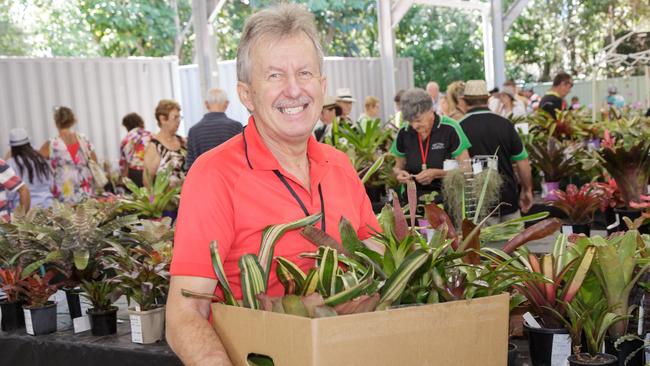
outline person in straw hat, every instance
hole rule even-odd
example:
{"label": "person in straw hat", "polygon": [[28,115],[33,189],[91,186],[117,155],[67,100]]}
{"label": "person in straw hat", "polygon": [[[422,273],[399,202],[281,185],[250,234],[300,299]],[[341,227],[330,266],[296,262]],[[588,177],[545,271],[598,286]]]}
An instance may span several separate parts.
{"label": "person in straw hat", "polygon": [[[469,80],[465,85],[463,98],[469,109],[460,123],[471,144],[469,151],[470,156],[483,155],[498,155],[498,170],[504,181],[501,188],[500,201],[506,203],[499,211],[498,221],[503,222],[520,216],[519,209],[526,214],[532,205],[532,181],[531,170],[527,152],[514,126],[509,120],[490,111],[487,106],[489,95],[485,81],[481,80]],[[519,191],[513,168],[513,163],[516,168],[519,178],[520,191]]]}
{"label": "person in straw hat", "polygon": [[332,124],[336,117],[336,113],[337,103],[335,98],[328,95],[324,97],[324,104],[322,108],[320,117],[316,124],[314,128],[314,136],[318,142],[324,142],[327,137],[331,135]]}
{"label": "person in straw hat", "polygon": [[342,110],[341,121],[346,121],[348,124],[353,122],[350,115],[352,108],[352,104],[357,101],[352,96],[351,90],[348,88],[338,88],[337,91],[336,103],[340,106]]}

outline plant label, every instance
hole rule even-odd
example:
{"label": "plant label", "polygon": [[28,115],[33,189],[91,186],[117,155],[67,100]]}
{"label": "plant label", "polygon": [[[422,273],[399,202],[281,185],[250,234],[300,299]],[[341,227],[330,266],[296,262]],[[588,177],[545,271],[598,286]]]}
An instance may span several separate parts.
{"label": "plant label", "polygon": [[516,126],[515,127],[518,132],[523,135],[528,135],[529,133],[529,124],[527,123],[518,123],[514,125]]}
{"label": "plant label", "polygon": [[0,325],[2,322],[2,310],[0,306]]}
{"label": "plant label", "polygon": [[91,327],[90,320],[88,315],[83,316],[79,317],[73,319],[73,322],[74,334],[86,331],[91,329]]}
{"label": "plant label", "polygon": [[476,175],[477,175],[482,172],[483,168],[482,164],[479,160],[479,162],[473,163],[472,166],[473,174]]}
{"label": "plant label", "polygon": [[140,316],[136,315],[130,315],[129,318],[131,325],[131,329],[132,341],[135,343],[143,343],[142,330],[141,320]]}
{"label": "plant label", "polygon": [[[650,347],[646,347],[645,350],[645,358],[646,360],[650,360]],[[645,336],[645,342],[646,344],[650,344],[650,333],[647,333]]]}
{"label": "plant label", "polygon": [[561,228],[561,232],[568,235],[573,234],[572,227],[571,225],[563,225]]}
{"label": "plant label", "polygon": [[551,365],[558,366],[563,366],[568,365],[568,358],[571,354],[571,342],[569,334],[555,334],[553,337],[552,351],[551,360]]}
{"label": "plant label", "polygon": [[530,312],[526,312],[523,316],[524,319],[526,323],[529,327],[536,328],[542,328],[541,326],[533,316]]}
{"label": "plant label", "polygon": [[27,334],[34,335],[33,322],[32,324],[31,311],[28,309],[23,309],[24,313],[25,326]]}
{"label": "plant label", "polygon": [[458,162],[454,159],[445,159],[443,163],[443,170],[446,171],[450,171],[458,168]]}
{"label": "plant label", "polygon": [[58,290],[56,293],[51,296],[49,296],[51,297],[47,300],[52,301],[58,304],[62,303],[66,298],[65,296],[65,292],[61,290]]}

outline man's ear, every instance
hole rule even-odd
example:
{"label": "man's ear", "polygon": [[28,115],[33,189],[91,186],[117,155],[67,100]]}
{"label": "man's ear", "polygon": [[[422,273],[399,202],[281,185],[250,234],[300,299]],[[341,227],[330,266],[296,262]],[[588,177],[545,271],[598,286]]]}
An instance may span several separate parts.
{"label": "man's ear", "polygon": [[239,81],[237,85],[237,92],[241,102],[251,113],[254,110],[252,101],[253,97],[253,92],[250,87],[250,85],[243,82]]}

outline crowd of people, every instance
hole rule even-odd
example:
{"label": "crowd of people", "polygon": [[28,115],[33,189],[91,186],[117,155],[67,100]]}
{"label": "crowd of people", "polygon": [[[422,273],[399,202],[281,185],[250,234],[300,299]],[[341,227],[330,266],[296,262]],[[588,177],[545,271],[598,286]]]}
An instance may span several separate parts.
{"label": "crowd of people", "polygon": [[[10,150],[4,159],[0,159],[0,220],[10,221],[12,211],[27,210],[31,207],[50,207],[54,200],[74,204],[94,195],[101,180],[93,168],[99,162],[93,144],[86,136],[75,131],[77,119],[71,107],[61,106],[54,109],[53,118],[58,134],[46,141],[37,151],[32,145],[27,130],[20,128],[11,129],[9,136]],[[152,184],[157,174],[163,171],[169,172],[169,181],[172,186],[181,186],[187,171],[199,155],[224,142],[242,131],[242,124],[229,118],[224,114],[228,104],[227,92],[217,88],[208,90],[205,105],[207,111],[202,120],[190,129],[188,140],[178,135],[181,107],[173,100],[160,100],[153,113],[160,129],[155,134],[146,130],[143,118],[138,113],[129,113],[122,118],[122,125],[127,132],[120,145],[119,169],[121,178],[128,178],[140,187]]]}

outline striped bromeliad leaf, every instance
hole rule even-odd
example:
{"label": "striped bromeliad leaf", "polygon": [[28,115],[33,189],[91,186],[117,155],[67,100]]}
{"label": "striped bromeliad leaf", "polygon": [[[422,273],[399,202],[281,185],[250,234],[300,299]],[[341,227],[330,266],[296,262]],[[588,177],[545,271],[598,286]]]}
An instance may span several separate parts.
{"label": "striped bromeliad leaf", "polygon": [[367,287],[373,284],[374,271],[373,267],[369,267],[369,268],[365,275],[359,280],[358,284],[350,288],[335,294],[325,299],[325,305],[331,306],[335,306],[341,304],[345,302],[353,299],[363,294]]}
{"label": "striped bromeliad leaf", "polygon": [[266,292],[266,284],[261,266],[256,255],[252,254],[245,254],[240,257],[238,264],[240,271],[242,294],[244,306],[253,309],[259,309],[260,307],[259,301],[257,297],[258,294]]}
{"label": "striped bromeliad leaf", "polygon": [[315,292],[318,287],[319,281],[318,272],[316,268],[312,268],[307,275],[304,283],[300,291],[300,296],[305,296]]}
{"label": "striped bromeliad leaf", "polygon": [[291,295],[295,294],[298,287],[295,280],[288,271],[283,267],[277,264],[276,269],[276,274],[278,279],[283,286],[285,290],[285,295]]}
{"label": "striped bromeliad leaf", "polygon": [[338,265],[337,255],[337,251],[329,247],[320,247],[319,250],[322,249],[323,253],[319,264],[318,271],[319,280],[322,287],[325,291],[324,296],[332,296],[336,291],[336,281]]}
{"label": "striped bromeliad leaf", "polygon": [[274,246],[284,233],[290,230],[310,225],[320,220],[322,214],[318,213],[289,223],[269,226],[264,229],[262,236],[262,241],[258,257],[263,271],[265,283],[268,283],[271,265],[273,257]]}
{"label": "striped bromeliad leaf", "polygon": [[408,255],[402,263],[388,279],[381,290],[381,296],[380,303],[386,303],[390,304],[399,299],[407,284],[412,275],[428,260],[430,253],[422,249],[418,249]]}
{"label": "striped bromeliad leaf", "polygon": [[297,289],[301,289],[303,286],[306,279],[306,275],[296,264],[289,260],[283,257],[279,256],[275,258],[277,264],[277,268],[276,272],[280,270],[281,267],[283,271],[286,271],[288,276],[295,282]]}
{"label": "striped bromeliad leaf", "polygon": [[229,283],[225,274],[220,256],[218,250],[218,245],[216,241],[212,241],[210,244],[210,250],[213,268],[218,280],[222,287],[225,299],[226,304],[234,306],[239,306],[239,305],[232,293]]}

